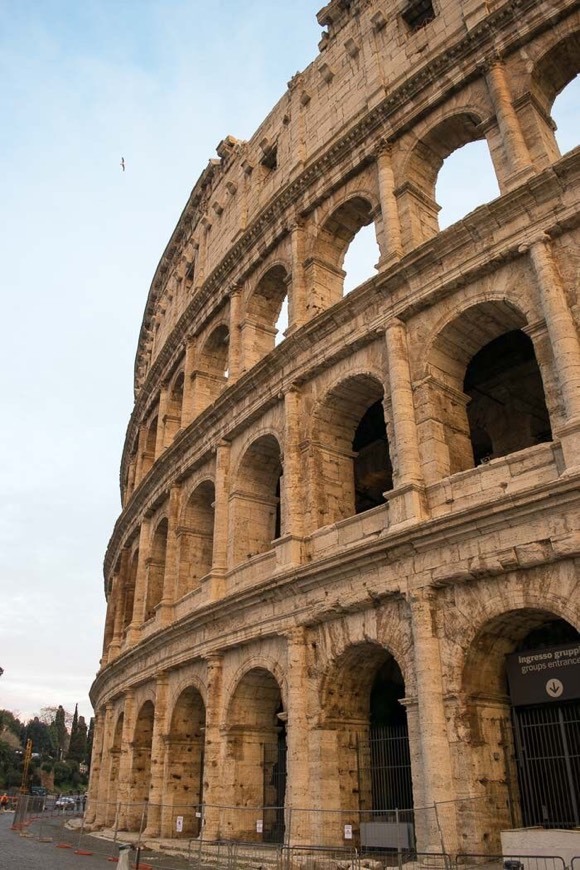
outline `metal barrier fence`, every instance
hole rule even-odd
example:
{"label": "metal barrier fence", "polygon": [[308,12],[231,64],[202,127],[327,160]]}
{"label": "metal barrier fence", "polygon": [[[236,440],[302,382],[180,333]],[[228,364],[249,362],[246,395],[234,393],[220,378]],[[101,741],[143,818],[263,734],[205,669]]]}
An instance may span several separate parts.
{"label": "metal barrier fence", "polygon": [[488,868],[496,867],[500,870],[567,870],[564,860],[558,856],[510,855],[458,854],[455,862],[458,869],[476,865]]}
{"label": "metal barrier fence", "polygon": [[[80,855],[93,855],[108,861],[117,860],[121,844],[132,843],[131,864],[143,870],[154,867],[161,870],[316,870],[375,870],[428,868],[432,870],[467,870],[476,865],[493,870],[580,870],[580,857],[565,861],[560,857],[501,855],[497,843],[495,852],[467,851],[451,857],[442,845],[441,824],[449,807],[393,811],[382,816],[331,811],[252,807],[226,807],[204,806],[202,810],[184,806],[117,803],[88,805],[84,814],[74,806],[67,810],[39,797],[25,796],[19,799],[12,828],[22,836],[32,837],[47,844],[47,848],[69,849]],[[477,805],[469,808],[468,817],[477,813]],[[272,833],[281,837],[282,842],[272,842]]]}

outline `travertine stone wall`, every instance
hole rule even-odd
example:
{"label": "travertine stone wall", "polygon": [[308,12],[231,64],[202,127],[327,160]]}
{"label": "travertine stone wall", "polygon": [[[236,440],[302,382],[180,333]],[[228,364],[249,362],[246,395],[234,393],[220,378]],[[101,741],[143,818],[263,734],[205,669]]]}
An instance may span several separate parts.
{"label": "travertine stone wall", "polygon": [[[92,825],[145,829],[148,837],[174,837],[176,816],[183,816],[183,836],[207,838],[282,838],[297,844],[344,845],[344,825],[353,825],[356,844],[377,796],[362,755],[386,696],[408,738],[411,801],[419,850],[475,851],[497,847],[500,829],[522,821],[503,657],[538,634],[571,636],[580,625],[579,589],[580,363],[578,284],[580,152],[559,153],[550,112],[554,99],[580,69],[580,9],[576,0],[468,0],[430,3],[332,0],[317,16],[324,30],[317,59],[290,81],[285,94],[248,143],[226,135],[195,186],[158,266],[148,297],[136,357],[135,400],[121,463],[122,508],[104,560],[108,609],[101,666],[92,690],[97,722],[88,814]],[[474,139],[487,142],[501,194],[441,233],[434,185],[445,157]],[[373,224],[380,253],[376,276],[344,295],[344,255],[359,229]],[[276,336],[278,317],[286,301],[289,325]]]}

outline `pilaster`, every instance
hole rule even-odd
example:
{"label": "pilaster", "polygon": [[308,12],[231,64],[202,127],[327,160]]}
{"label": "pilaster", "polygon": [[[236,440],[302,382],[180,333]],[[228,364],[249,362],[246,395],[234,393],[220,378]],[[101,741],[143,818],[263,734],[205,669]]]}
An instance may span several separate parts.
{"label": "pilaster", "polygon": [[156,682],[155,707],[151,751],[151,764],[150,787],[147,817],[147,826],[143,836],[154,838],[160,836],[163,799],[165,788],[165,737],[167,730],[168,686],[169,682],[167,673],[163,672],[158,675]]}
{"label": "pilaster", "polygon": [[222,707],[223,667],[223,657],[217,654],[207,657],[207,683],[205,749],[203,785],[203,824],[202,837],[206,840],[218,840],[220,836],[220,812],[219,807],[224,804],[221,780],[221,749],[223,744],[220,726]]}
{"label": "pilaster", "polygon": [[531,160],[513,103],[505,68],[501,60],[493,58],[487,67],[486,72],[486,79],[490,96],[494,109],[503,145],[508,170],[507,187],[517,186],[531,176],[534,172]]}
{"label": "pilaster", "polygon": [[403,253],[401,237],[401,227],[396,198],[390,146],[383,142],[376,154],[376,164],[378,185],[382,219],[382,235],[381,254],[378,268],[382,269],[401,259]]}

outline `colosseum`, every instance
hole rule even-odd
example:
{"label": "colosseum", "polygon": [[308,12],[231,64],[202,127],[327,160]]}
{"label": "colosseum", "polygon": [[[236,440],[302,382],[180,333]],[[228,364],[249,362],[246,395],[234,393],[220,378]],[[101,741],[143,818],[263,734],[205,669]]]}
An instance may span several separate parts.
{"label": "colosseum", "polygon": [[[332,0],[316,16],[323,30],[316,59],[291,79],[283,96],[248,142],[227,135],[198,179],[156,270],[146,302],[135,365],[135,398],[121,464],[122,510],[107,548],[104,570],[108,605],[102,662],[90,694],[97,715],[87,823],[147,837],[340,849],[406,848],[421,853],[493,853],[506,830],[580,828],[580,519],[579,148],[561,154],[552,117],[553,102],[580,70],[580,2],[574,0]],[[444,229],[439,226],[436,186],[443,161],[475,141],[486,147],[499,193]],[[356,234],[373,228],[379,251],[368,280],[346,293],[344,257]]]}

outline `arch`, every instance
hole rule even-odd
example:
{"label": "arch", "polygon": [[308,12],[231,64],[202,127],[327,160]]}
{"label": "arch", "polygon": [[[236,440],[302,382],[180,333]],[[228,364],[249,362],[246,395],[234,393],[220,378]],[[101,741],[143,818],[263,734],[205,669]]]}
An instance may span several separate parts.
{"label": "arch", "polygon": [[258,279],[247,301],[244,319],[242,323],[242,339],[244,368],[248,369],[269,353],[280,340],[279,330],[282,326],[280,319],[283,309],[287,312],[289,273],[285,265],[280,262],[270,266]]}
{"label": "arch", "polygon": [[[473,820],[465,819],[465,835],[477,843],[483,841],[499,844],[499,831],[508,827],[544,824],[543,813],[561,812],[565,801],[558,789],[556,771],[550,770],[551,785],[545,791],[541,775],[530,784],[527,777],[536,775],[530,765],[539,745],[549,737],[550,753],[557,748],[557,734],[542,736],[541,730],[553,728],[549,723],[555,714],[553,703],[545,705],[543,714],[511,703],[506,670],[506,656],[516,652],[529,652],[563,644],[580,643],[580,632],[548,606],[529,604],[513,610],[498,602],[493,616],[487,608],[486,618],[474,627],[465,649],[461,678],[461,707],[460,720],[463,731],[461,763],[466,770],[478,770],[477,782],[472,783],[473,791],[486,796]],[[527,745],[526,723],[531,718],[535,735],[532,744]],[[526,778],[522,779],[517,772],[528,758]],[[536,765],[541,772],[544,762],[538,759]],[[563,764],[555,754],[553,765]]]}
{"label": "arch", "polygon": [[147,591],[145,613],[145,621],[155,616],[155,610],[162,600],[164,588],[168,527],[168,520],[164,517],[158,523],[152,538],[149,557],[147,561]]}
{"label": "arch", "polygon": [[438,464],[440,477],[472,468],[475,464],[522,449],[551,438],[550,418],[546,405],[542,380],[531,339],[525,334],[526,318],[508,299],[481,302],[464,309],[452,319],[448,320],[428,348],[426,363],[427,378],[421,387],[431,411],[419,424],[419,439],[426,463]]}
{"label": "arch", "polygon": [[393,488],[392,469],[383,406],[384,389],[377,377],[369,374],[356,374],[342,380],[328,391],[315,410],[313,428],[318,459],[320,495],[319,516],[323,525],[360,513],[385,502],[383,493]]}
{"label": "arch", "polygon": [[355,237],[362,228],[372,223],[379,207],[366,193],[350,192],[339,206],[333,201],[333,210],[321,220],[319,229],[312,248],[312,256],[307,262],[305,273],[308,291],[308,299],[307,308],[312,316],[338,302],[343,296],[345,274],[343,267],[345,256],[350,245]]}
{"label": "arch", "polygon": [[213,558],[214,518],[215,488],[213,481],[208,479],[199,483],[190,495],[185,506],[177,533],[179,552],[178,583],[175,599],[180,599],[189,592],[199,588],[201,579],[211,571]]}
{"label": "arch", "polygon": [[109,748],[108,765],[102,772],[106,779],[107,785],[105,807],[99,813],[100,816],[102,812],[103,824],[105,827],[114,823],[117,807],[117,800],[119,784],[119,775],[123,733],[124,721],[124,712],[120,711],[117,716],[113,732],[112,741]]}
{"label": "arch", "polygon": [[[406,709],[402,701],[407,693],[402,671],[397,660],[387,648],[375,641],[362,641],[346,647],[327,669],[321,688],[322,727],[333,733],[337,756],[327,761],[328,768],[323,774],[328,786],[335,788],[340,797],[339,810],[363,821],[384,820],[396,809],[401,811],[400,820],[412,821],[413,796],[411,772],[411,757]],[[365,829],[357,828],[353,833],[356,841],[365,845]]]}
{"label": "arch", "polygon": [[142,822],[142,816],[144,812],[143,828],[146,824],[147,806],[151,781],[151,754],[153,734],[155,709],[152,700],[147,700],[142,704],[137,715],[133,737],[133,743],[132,764],[130,778],[130,803],[127,809],[126,824],[129,831],[138,831]]}
{"label": "arch", "polygon": [[238,682],[228,703],[226,750],[227,791],[232,795],[232,803],[237,807],[248,808],[255,812],[225,812],[224,836],[256,840],[255,811],[259,811],[263,820],[263,840],[271,842],[282,842],[284,837],[284,813],[286,782],[286,714],[283,707],[281,687],[273,674],[264,667],[253,667],[245,672]]}
{"label": "arch", "polygon": [[271,434],[264,434],[255,439],[246,449],[238,465],[233,492],[230,498],[231,511],[230,544],[232,556],[231,565],[236,565],[271,548],[272,541],[281,535],[283,527],[283,514],[281,506],[282,476],[281,449],[277,438]]}
{"label": "arch", "polygon": [[204,741],[206,714],[205,704],[198,689],[190,685],[182,690],[173,708],[167,740],[167,773],[165,778],[164,805],[164,815],[162,823],[162,836],[174,836],[176,816],[183,816],[183,828],[180,837],[194,837],[200,834],[200,816],[195,814],[200,812],[203,799],[203,775]]}
{"label": "arch", "polygon": [[480,125],[483,119],[481,112],[473,107],[465,107],[460,111],[456,111],[429,127],[414,145],[403,166],[402,182],[397,191],[401,216],[404,222],[410,229],[412,246],[416,246],[436,235],[439,230],[438,214],[440,209],[436,199],[436,185],[439,174],[445,160],[465,146],[479,140],[486,141]]}
{"label": "arch", "polygon": [[156,413],[147,427],[144,448],[141,465],[141,476],[144,477],[149,471],[155,462],[158,424],[158,416]]}
{"label": "arch", "polygon": [[537,59],[532,74],[532,86],[534,95],[538,98],[546,113],[550,114],[555,99],[576,76],[580,71],[580,31],[574,31],[555,43]]}

